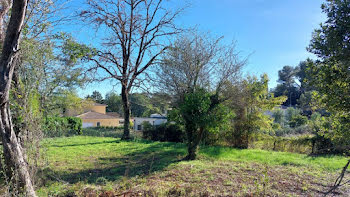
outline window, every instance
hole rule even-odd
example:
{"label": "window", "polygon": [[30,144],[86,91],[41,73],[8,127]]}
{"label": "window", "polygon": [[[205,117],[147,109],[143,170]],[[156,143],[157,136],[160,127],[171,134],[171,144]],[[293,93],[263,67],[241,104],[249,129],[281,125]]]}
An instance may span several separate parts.
{"label": "window", "polygon": [[97,122],[97,127],[100,127],[100,122]]}
{"label": "window", "polygon": [[137,130],[141,130],[143,128],[141,126],[143,125],[137,125]]}

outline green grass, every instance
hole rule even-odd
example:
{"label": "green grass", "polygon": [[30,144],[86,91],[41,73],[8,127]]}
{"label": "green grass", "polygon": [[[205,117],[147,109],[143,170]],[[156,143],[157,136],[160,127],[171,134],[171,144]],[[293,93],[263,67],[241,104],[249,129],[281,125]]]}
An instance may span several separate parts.
{"label": "green grass", "polygon": [[237,161],[246,162],[255,162],[263,164],[274,165],[282,165],[301,166],[315,168],[319,168],[330,171],[338,170],[344,166],[347,161],[347,157],[336,156],[332,155],[326,156],[310,156],[303,154],[292,153],[286,152],[278,152],[262,150],[252,149],[236,149],[225,147],[205,147],[200,150],[200,154],[213,158],[221,160]]}
{"label": "green grass", "polygon": [[[240,191],[245,188],[247,193],[258,190],[257,179],[267,168],[271,170],[272,179],[276,179],[276,184],[280,181],[276,178],[282,174],[294,173],[287,176],[296,177],[291,182],[303,181],[301,177],[312,174],[321,180],[323,175],[328,175],[327,180],[346,163],[347,158],[339,156],[328,156],[312,157],[300,154],[259,150],[242,150],[223,147],[201,147],[199,154],[199,160],[190,162],[180,161],[186,155],[186,145],[179,143],[170,143],[152,142],[141,140],[136,140],[125,142],[117,138],[84,136],[47,139],[42,142],[49,165],[44,171],[46,177],[43,181],[43,187],[39,188],[38,192],[40,196],[52,196],[81,191],[88,187],[99,188],[103,190],[116,190],[124,191],[131,188],[135,190],[147,188],[157,193],[154,195],[168,195],[161,192],[178,192],[182,195],[197,194],[204,192],[223,194],[229,194],[231,188],[235,188]],[[219,180],[221,188],[203,191],[204,184],[213,185]],[[301,182],[299,186],[305,190],[308,186]],[[236,178],[244,176],[245,180],[236,180]],[[218,176],[225,177],[225,180],[218,179]],[[188,184],[184,179],[192,180]],[[281,189],[275,189],[277,194]],[[228,178],[226,174],[231,174]],[[231,186],[239,183],[240,185]]]}

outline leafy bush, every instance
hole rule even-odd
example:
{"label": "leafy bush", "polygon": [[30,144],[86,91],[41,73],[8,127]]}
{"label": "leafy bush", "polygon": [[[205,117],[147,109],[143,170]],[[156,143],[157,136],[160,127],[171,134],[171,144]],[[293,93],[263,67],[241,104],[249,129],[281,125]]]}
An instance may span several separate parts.
{"label": "leafy bush", "polygon": [[313,128],[309,125],[303,125],[295,128],[283,127],[285,128],[280,128],[276,130],[275,131],[275,135],[278,136],[289,136],[302,135],[315,133],[313,132]]}
{"label": "leafy bush", "polygon": [[285,113],[285,120],[289,122],[290,121],[294,118],[292,117],[295,117],[301,114],[301,110],[296,108],[291,107],[287,108],[287,109]]}
{"label": "leafy bush", "polygon": [[45,120],[43,127],[44,135],[47,137],[57,137],[75,135],[81,135],[82,133],[82,121],[80,118],[74,117],[47,117]]}
{"label": "leafy bush", "polygon": [[82,120],[80,118],[74,117],[66,117],[71,134],[72,133],[80,135],[82,134]]}
{"label": "leafy bush", "polygon": [[294,128],[307,124],[308,120],[309,119],[305,116],[303,116],[299,114],[290,118],[292,119],[289,122],[289,126],[293,128]]}
{"label": "leafy bush", "polygon": [[174,124],[167,123],[155,126],[153,126],[148,122],[144,122],[143,125],[143,129],[142,134],[143,132],[143,138],[146,139],[156,141],[160,141],[179,142],[184,142],[185,138],[185,133],[178,125]]}

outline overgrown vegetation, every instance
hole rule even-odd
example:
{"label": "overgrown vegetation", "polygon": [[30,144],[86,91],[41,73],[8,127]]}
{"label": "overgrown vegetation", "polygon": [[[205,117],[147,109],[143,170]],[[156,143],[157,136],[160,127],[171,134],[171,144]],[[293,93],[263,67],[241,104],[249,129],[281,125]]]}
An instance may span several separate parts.
{"label": "overgrown vegetation", "polygon": [[43,125],[43,131],[46,137],[60,137],[65,136],[80,135],[83,133],[82,126],[82,121],[80,118],[74,117],[47,117]]}

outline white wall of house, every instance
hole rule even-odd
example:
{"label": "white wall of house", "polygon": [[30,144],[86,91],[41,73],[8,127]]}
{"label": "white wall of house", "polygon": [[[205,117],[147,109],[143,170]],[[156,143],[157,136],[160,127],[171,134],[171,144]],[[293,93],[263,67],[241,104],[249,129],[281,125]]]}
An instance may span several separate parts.
{"label": "white wall of house", "polygon": [[152,125],[155,126],[160,125],[167,122],[166,116],[164,119],[164,117],[160,118],[141,118],[135,117],[134,120],[134,130],[137,131],[142,131],[143,129],[143,124],[144,122],[148,122]]}
{"label": "white wall of house", "polygon": [[85,122],[87,123],[83,122],[82,124],[82,128],[87,128],[95,126],[92,124],[94,123]]}

